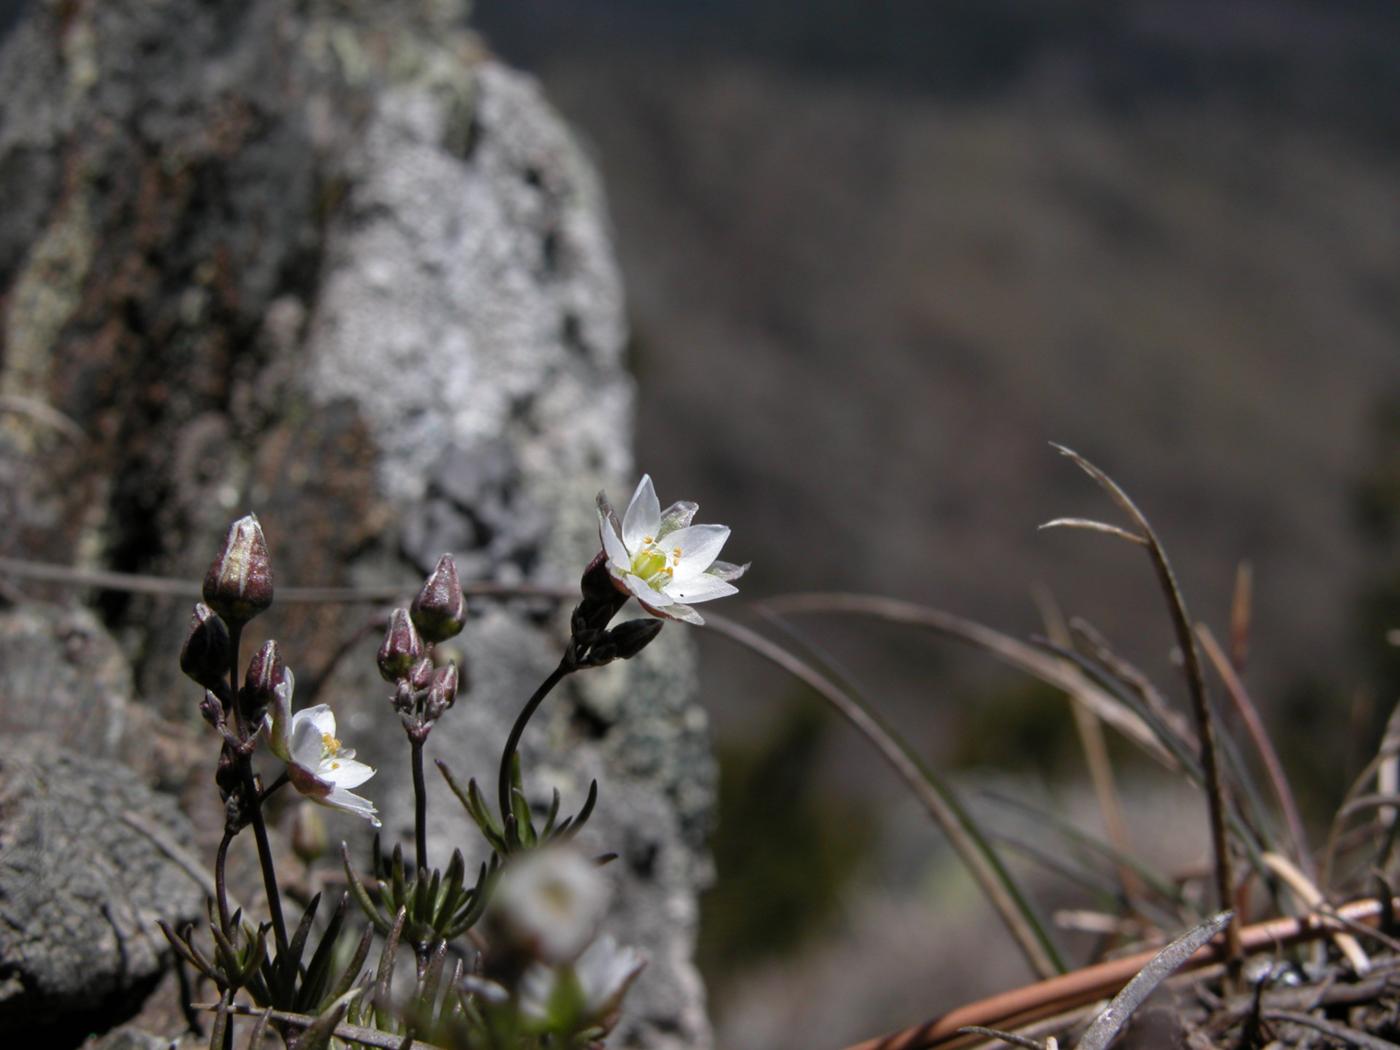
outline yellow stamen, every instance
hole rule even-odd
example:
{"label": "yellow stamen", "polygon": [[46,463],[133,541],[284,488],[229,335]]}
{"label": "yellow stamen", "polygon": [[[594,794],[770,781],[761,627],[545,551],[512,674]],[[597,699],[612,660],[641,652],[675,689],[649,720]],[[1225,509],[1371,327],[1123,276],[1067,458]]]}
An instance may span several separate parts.
{"label": "yellow stamen", "polygon": [[342,746],[340,741],[327,732],[322,734],[323,749],[327,755],[335,755],[340,751]]}

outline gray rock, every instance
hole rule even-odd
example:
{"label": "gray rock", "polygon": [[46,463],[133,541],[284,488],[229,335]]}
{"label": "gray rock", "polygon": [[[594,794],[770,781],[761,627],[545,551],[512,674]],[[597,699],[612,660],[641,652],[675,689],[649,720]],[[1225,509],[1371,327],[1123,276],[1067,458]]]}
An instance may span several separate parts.
{"label": "gray rock", "polygon": [[0,835],[0,1032],[32,1035],[38,1031],[57,1043],[60,1031],[78,1031],[112,1013],[127,1012],[159,974],[171,951],[155,922],[160,917],[176,925],[200,917],[205,894],[198,879],[178,857],[188,853],[192,830],[172,800],[149,790],[120,765],[67,749],[40,735],[0,740],[0,794],[6,819]]}
{"label": "gray rock", "polygon": [[[401,586],[408,596],[440,552],[455,552],[468,579],[571,586],[598,546],[592,498],[604,484],[625,499],[632,476],[633,385],[624,368],[625,314],[599,183],[534,82],[487,57],[455,0],[313,0],[307,4],[123,0],[74,8],[36,3],[0,43],[0,192],[17,207],[0,211],[0,395],[46,411],[12,413],[0,435],[0,477],[15,483],[1,553],[200,580],[229,519],[250,508],[263,520],[280,584]],[[614,1045],[706,1046],[711,1038],[692,961],[697,895],[710,873],[702,842],[714,781],[685,628],[671,627],[637,665],[592,672],[561,689],[526,737],[531,793],[559,782],[576,809],[591,778],[601,780],[597,845],[618,851],[618,933],[651,955]],[[474,686],[433,737],[429,751],[488,781],[514,712],[558,659],[566,636],[558,602],[480,600],[461,642]],[[359,606],[277,604],[253,629],[275,634],[311,698],[335,704],[349,740],[383,767],[366,790],[381,802],[392,832],[411,826],[405,749],[364,646],[343,662],[334,656],[365,619]],[[102,617],[132,654],[137,689],[168,719],[193,723],[198,694],[174,665],[188,617],[188,600],[103,592]],[[472,837],[435,779],[434,857]]]}

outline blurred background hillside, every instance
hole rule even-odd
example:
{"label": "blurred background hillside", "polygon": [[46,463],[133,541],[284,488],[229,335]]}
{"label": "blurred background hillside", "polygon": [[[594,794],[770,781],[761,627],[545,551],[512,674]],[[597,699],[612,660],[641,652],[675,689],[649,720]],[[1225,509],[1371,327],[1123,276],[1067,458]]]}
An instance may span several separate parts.
{"label": "blurred background hillside", "polygon": [[[746,596],[845,588],[926,601],[1024,636],[1040,628],[1032,593],[1041,584],[1168,684],[1170,630],[1141,552],[1099,536],[1035,532],[1036,524],[1061,514],[1116,518],[1103,497],[1045,444],[1063,441],[1101,464],[1134,494],[1172,550],[1196,615],[1223,630],[1236,563],[1251,561],[1257,590],[1248,680],[1318,816],[1371,748],[1400,682],[1383,630],[1396,624],[1400,289],[1400,10],[1395,4],[1152,0],[1114,4],[977,0],[846,3],[480,0],[474,19],[496,51],[536,74],[594,151],[608,191],[630,305],[641,407],[638,458],[668,497],[698,498],[704,518],[734,525],[733,556],[754,559]],[[770,919],[769,947],[806,929],[782,907],[829,918],[849,965],[861,924],[909,930],[908,920],[854,915],[827,886],[847,874],[851,827],[894,841],[892,855],[927,858],[935,832],[863,809],[899,791],[862,742],[828,720],[813,729],[787,685],[706,638],[705,690],[727,766],[731,825],[719,833],[722,886],[733,826],[766,790],[791,799],[818,783],[834,813],[811,813],[767,863],[774,887],[748,918],[711,918],[713,973],[727,1045],[779,1045],[745,1006],[741,936],[721,931]],[[1073,746],[1063,707],[975,656],[873,624],[805,623],[935,762],[1055,775]],[[924,971],[928,981],[902,999],[881,983],[885,1015],[948,1004],[957,981]],[[771,1006],[790,993],[791,959],[773,966],[761,997]],[[849,981],[822,951],[805,972]],[[826,1044],[848,1034],[839,1018],[813,1028]]]}

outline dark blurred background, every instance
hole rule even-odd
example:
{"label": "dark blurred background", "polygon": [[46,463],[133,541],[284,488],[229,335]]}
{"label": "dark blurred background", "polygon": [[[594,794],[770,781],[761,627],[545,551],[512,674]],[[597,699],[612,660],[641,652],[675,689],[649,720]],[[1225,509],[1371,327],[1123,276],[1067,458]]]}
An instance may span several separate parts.
{"label": "dark blurred background", "polygon": [[[628,292],[641,405],[637,463],[656,477],[663,500],[687,495],[735,530],[728,555],[755,562],[744,593],[752,599],[797,589],[875,591],[947,608],[1022,636],[1041,629],[1032,591],[1043,585],[1180,696],[1170,668],[1170,628],[1142,552],[1102,536],[1035,531],[1060,514],[1121,519],[1093,485],[1046,445],[1062,441],[1104,466],[1136,497],[1172,551],[1195,615],[1223,633],[1237,563],[1252,563],[1256,595],[1247,682],[1271,721],[1312,818],[1320,820],[1367,755],[1400,687],[1386,628],[1400,624],[1400,345],[1400,62],[1400,8],[1390,2],[1140,0],[1126,3],[716,0],[712,2],[481,0],[474,19],[497,52],[534,73],[591,147],[605,178]],[[724,1045],[800,1045],[868,1034],[856,1002],[893,1025],[949,1003],[964,985],[990,992],[997,973],[948,975],[946,937],[981,903],[929,873],[938,835],[901,808],[899,788],[861,740],[723,641],[705,638],[704,677],[727,779],[717,844],[721,882],[707,914],[706,946]],[[1071,797],[1079,764],[1064,704],[982,659],[908,632],[845,620],[802,623],[932,761],[972,778],[1015,773]],[[907,901],[946,917],[922,927]]]}

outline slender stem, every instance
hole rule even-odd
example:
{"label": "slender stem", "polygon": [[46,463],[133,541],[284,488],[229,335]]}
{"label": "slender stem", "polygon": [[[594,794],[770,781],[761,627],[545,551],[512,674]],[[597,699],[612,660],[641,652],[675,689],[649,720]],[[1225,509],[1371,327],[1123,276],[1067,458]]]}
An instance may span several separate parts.
{"label": "slender stem", "polygon": [[226,828],[216,853],[215,872],[216,899],[220,920],[221,931],[226,935],[230,935],[232,926],[228,904],[225,871],[228,848],[234,834]]}
{"label": "slender stem", "polygon": [[[243,754],[238,758],[242,779],[242,787],[255,837],[279,958],[286,957],[289,945],[269,838],[261,809],[262,798],[254,779],[250,754]],[[236,734],[241,741],[247,740],[239,702],[239,651],[243,624],[233,622],[229,627],[231,650],[230,664],[231,710],[233,714]]]}
{"label": "slender stem", "polygon": [[[1054,447],[1087,473],[1133,521],[1140,531],[1162,589],[1184,663],[1184,668],[1200,746],[1200,759],[1207,798],[1217,896],[1221,910],[1232,910],[1234,906],[1234,883],[1227,831],[1225,789],[1221,775],[1215,722],[1209,703],[1199,650],[1184,596],[1160,539],[1144,515],[1121,487],[1101,470],[1071,450],[1055,444]],[[1242,956],[1237,923],[1232,922],[1225,928],[1226,960],[1231,984],[1238,977]]]}
{"label": "slender stem", "polygon": [[420,874],[427,869],[426,836],[426,790],[423,768],[423,739],[410,732],[409,737],[411,748],[412,772],[415,797],[415,829],[417,870]]}
{"label": "slender stem", "polygon": [[526,726],[538,707],[553,688],[575,668],[567,656],[541,684],[530,698],[518,716],[510,732],[502,754],[498,780],[498,799],[503,826],[508,828],[513,826],[511,799],[511,771],[513,759]]}
{"label": "slender stem", "polygon": [[1004,865],[949,788],[919,761],[907,744],[867,708],[805,662],[763,636],[721,615],[708,613],[708,628],[742,645],[810,686],[869,740],[930,813],[1015,940],[1033,971],[1043,978],[1066,970],[1052,942]]}

